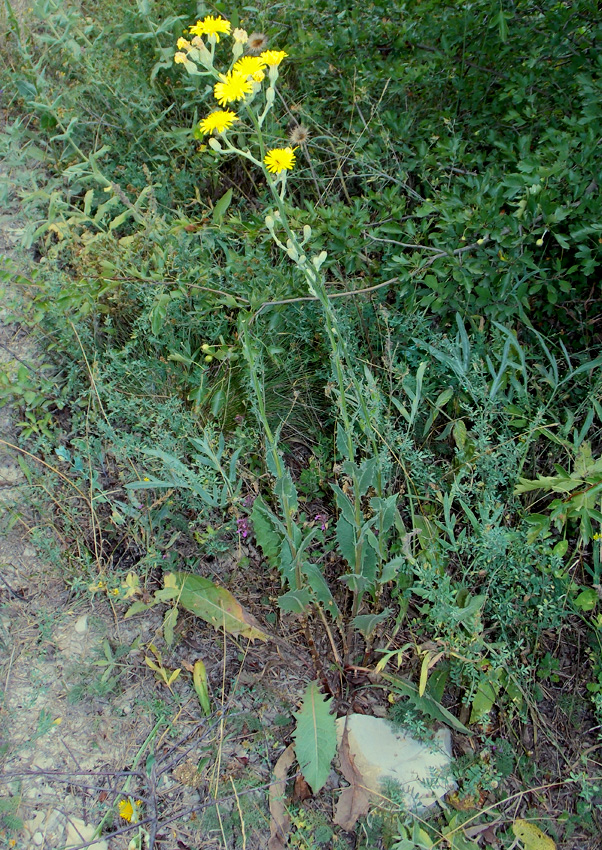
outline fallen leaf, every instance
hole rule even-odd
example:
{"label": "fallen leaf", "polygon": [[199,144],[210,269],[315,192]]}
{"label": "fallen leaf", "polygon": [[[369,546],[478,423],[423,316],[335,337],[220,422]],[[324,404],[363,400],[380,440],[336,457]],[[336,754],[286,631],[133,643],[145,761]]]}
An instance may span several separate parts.
{"label": "fallen leaf", "polygon": [[285,793],[287,776],[295,758],[294,744],[290,744],[281,755],[274,767],[273,775],[269,790],[269,806],[271,818],[270,831],[270,838],[268,844],[268,850],[286,850],[287,841],[290,824],[290,819],[283,802]]}
{"label": "fallen leaf", "polygon": [[200,576],[185,572],[175,572],[167,575],[164,580],[166,588],[174,588],[178,591],[177,604],[214,626],[218,630],[223,627],[229,633],[235,636],[240,635],[250,640],[268,640],[268,636],[261,628],[253,616],[243,608],[229,591]]}
{"label": "fallen leaf", "polygon": [[292,798],[293,802],[302,802],[311,797],[312,796],[312,792],[307,782],[302,775],[298,775],[295,780]]}
{"label": "fallen leaf", "polygon": [[495,841],[495,834],[494,829],[501,824],[499,820],[494,822],[475,825],[470,827],[467,827],[463,830],[465,837],[471,840],[482,836],[486,837],[489,842]]}
{"label": "fallen leaf", "polygon": [[514,834],[523,844],[526,850],[556,850],[556,845],[554,841],[535,825],[522,819],[516,819],[512,825],[512,830]]}
{"label": "fallen leaf", "polygon": [[370,802],[370,793],[363,784],[363,777],[355,765],[353,757],[349,748],[347,724],[345,726],[339,750],[340,768],[345,778],[349,783],[349,787],[343,789],[338,801],[333,822],[346,831],[352,831],[358,819],[368,813]]}

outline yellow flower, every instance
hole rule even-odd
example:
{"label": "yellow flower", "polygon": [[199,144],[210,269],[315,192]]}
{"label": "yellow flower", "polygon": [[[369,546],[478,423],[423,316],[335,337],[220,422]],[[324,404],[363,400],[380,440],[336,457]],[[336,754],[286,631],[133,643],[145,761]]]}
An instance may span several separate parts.
{"label": "yellow flower", "polygon": [[220,74],[220,82],[216,83],[214,87],[214,95],[220,105],[225,107],[228,103],[240,100],[244,100],[245,96],[253,91],[252,84],[241,74],[230,72],[226,75]]}
{"label": "yellow flower", "polygon": [[269,172],[277,174],[285,170],[291,170],[295,164],[295,154],[293,148],[289,147],[282,149],[273,149],[268,151],[264,159],[264,164]]}
{"label": "yellow flower", "polygon": [[186,39],[182,37],[180,37],[177,42],[178,51],[179,50],[189,50],[192,46],[190,42]]}
{"label": "yellow flower", "polygon": [[249,39],[247,32],[243,29],[239,28],[235,28],[232,33],[232,35],[235,41],[241,44],[245,44]]}
{"label": "yellow flower", "polygon": [[229,129],[234,122],[240,120],[234,112],[230,111],[215,111],[208,116],[199,123],[199,131],[204,134],[215,132],[222,133]]}
{"label": "yellow flower", "polygon": [[232,70],[234,73],[238,73],[246,77],[252,76],[263,69],[266,65],[265,61],[262,60],[261,57],[248,56],[244,56],[235,63]]}
{"label": "yellow flower", "polygon": [[134,808],[130,800],[123,799],[118,804],[119,814],[121,818],[131,823],[134,813]]}
{"label": "yellow flower", "polygon": [[174,63],[179,64],[184,64],[188,61],[189,61],[187,56],[186,53],[182,52],[176,52],[174,56]]}
{"label": "yellow flower", "polygon": [[231,31],[231,26],[230,22],[223,18],[216,18],[210,15],[199,21],[189,30],[192,34],[200,36],[205,35],[210,36],[214,36],[216,43],[219,43],[219,33],[229,35]]}
{"label": "yellow flower", "polygon": [[253,81],[260,83],[265,79],[265,75],[263,71],[259,71],[255,72],[252,76]]}
{"label": "yellow flower", "polygon": [[267,50],[260,54],[259,58],[263,60],[267,65],[271,66],[275,66],[279,65],[284,58],[288,56],[287,52],[281,51],[271,50]]}

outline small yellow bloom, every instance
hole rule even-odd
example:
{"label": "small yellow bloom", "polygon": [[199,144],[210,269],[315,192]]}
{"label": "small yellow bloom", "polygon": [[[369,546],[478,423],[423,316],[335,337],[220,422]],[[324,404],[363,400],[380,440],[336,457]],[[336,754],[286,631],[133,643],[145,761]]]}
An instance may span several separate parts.
{"label": "small yellow bloom", "polygon": [[199,21],[189,30],[192,34],[200,36],[204,35],[209,36],[214,36],[216,43],[219,43],[219,34],[230,34],[231,30],[231,23],[222,17],[216,18],[210,15]]}
{"label": "small yellow bloom", "polygon": [[199,123],[199,131],[204,134],[215,132],[222,133],[229,129],[234,122],[240,120],[234,112],[230,111],[217,111],[212,113]]}
{"label": "small yellow bloom", "polygon": [[126,821],[131,822],[134,814],[134,808],[132,804],[129,800],[123,799],[118,804],[118,809],[120,817]]}
{"label": "small yellow bloom", "polygon": [[238,43],[242,44],[246,44],[249,39],[247,32],[243,29],[239,28],[235,28],[232,33],[234,40]]}
{"label": "small yellow bloom", "polygon": [[233,73],[237,73],[247,77],[252,76],[263,69],[266,65],[266,62],[260,57],[248,56],[244,56],[235,63],[232,69]]}
{"label": "small yellow bloom", "polygon": [[294,149],[290,147],[282,149],[273,149],[268,151],[264,159],[264,163],[268,171],[272,173],[277,174],[285,170],[291,170],[295,164],[295,156]]}
{"label": "small yellow bloom", "polygon": [[280,64],[284,58],[288,56],[287,52],[281,51],[271,50],[267,50],[260,54],[259,58],[263,60],[266,65],[272,66],[276,66]]}
{"label": "small yellow bloom", "polygon": [[188,61],[189,61],[187,56],[186,53],[182,52],[176,52],[174,56],[174,63],[179,64],[184,64]]}
{"label": "small yellow bloom", "polygon": [[264,72],[260,70],[260,71],[255,72],[252,76],[253,81],[257,83],[261,83],[265,78],[265,76]]}
{"label": "small yellow bloom", "polygon": [[189,50],[192,46],[190,42],[184,38],[180,37],[177,42],[178,51],[179,50],[181,51],[185,50]]}
{"label": "small yellow bloom", "polygon": [[216,83],[214,87],[214,95],[220,105],[225,107],[228,103],[240,100],[244,100],[245,96],[253,91],[252,84],[241,74],[231,72],[226,75],[220,74],[220,82]]}

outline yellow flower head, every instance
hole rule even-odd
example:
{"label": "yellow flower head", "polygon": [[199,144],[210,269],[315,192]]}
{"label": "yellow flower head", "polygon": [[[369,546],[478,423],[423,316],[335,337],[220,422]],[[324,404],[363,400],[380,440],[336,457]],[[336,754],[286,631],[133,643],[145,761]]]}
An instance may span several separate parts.
{"label": "yellow flower head", "polygon": [[234,37],[235,42],[242,44],[246,44],[249,39],[247,32],[243,29],[239,28],[235,28],[232,33],[233,39]]}
{"label": "yellow flower head", "polygon": [[225,107],[228,103],[240,100],[244,100],[245,96],[252,92],[252,83],[248,81],[246,77],[241,74],[230,71],[227,75],[220,74],[220,82],[216,83],[214,87],[214,95],[220,105]]}
{"label": "yellow flower head", "polygon": [[232,69],[234,73],[238,73],[246,77],[252,76],[259,71],[261,71],[266,65],[265,61],[260,57],[248,56],[244,56],[235,63]]}
{"label": "yellow flower head", "polygon": [[282,51],[272,50],[267,50],[260,54],[259,58],[263,60],[266,65],[271,66],[275,66],[279,65],[284,58],[288,56],[287,52]]}
{"label": "yellow flower head", "polygon": [[192,34],[200,36],[204,35],[209,36],[214,36],[216,43],[219,43],[219,34],[230,34],[231,30],[231,26],[230,22],[223,18],[216,18],[210,15],[199,21],[189,30]]}
{"label": "yellow flower head", "polygon": [[174,63],[179,64],[184,64],[188,61],[189,61],[187,56],[186,53],[182,52],[176,52],[174,56]]}
{"label": "yellow flower head", "polygon": [[129,800],[125,799],[118,802],[118,809],[120,817],[126,821],[131,822],[134,814],[134,808],[132,804]]}
{"label": "yellow flower head", "polygon": [[292,169],[295,164],[295,156],[294,149],[290,147],[282,149],[273,149],[268,151],[264,159],[264,163],[267,169],[271,173],[278,174],[283,171]]}
{"label": "yellow flower head", "polygon": [[179,51],[185,50],[189,50],[192,46],[190,42],[186,39],[182,37],[180,37],[177,42],[177,46]]}
{"label": "yellow flower head", "polygon": [[265,78],[265,76],[264,72],[260,70],[261,71],[256,71],[252,76],[253,81],[257,83],[261,83]]}
{"label": "yellow flower head", "polygon": [[234,112],[230,111],[215,111],[208,116],[199,123],[199,131],[204,134],[215,132],[222,133],[231,127],[234,122],[240,120]]}

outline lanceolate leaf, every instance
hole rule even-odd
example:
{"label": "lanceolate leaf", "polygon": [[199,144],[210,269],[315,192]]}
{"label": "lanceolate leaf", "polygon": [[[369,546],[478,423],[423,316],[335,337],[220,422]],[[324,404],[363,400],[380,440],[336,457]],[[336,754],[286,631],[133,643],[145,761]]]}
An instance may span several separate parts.
{"label": "lanceolate leaf", "polygon": [[227,590],[200,576],[184,572],[175,572],[165,576],[165,586],[177,588],[178,594],[178,605],[203,619],[218,629],[223,628],[232,635],[245,637],[251,640],[258,639],[266,641],[269,637],[260,627],[251,614],[247,612]]}
{"label": "lanceolate leaf", "polygon": [[329,775],[331,763],[336,751],[337,744],[335,718],[330,713],[330,702],[319,691],[317,683],[313,682],[307,686],[300,712],[295,714],[297,726],[293,736],[295,740],[295,753],[304,777],[315,794],[323,787]]}

